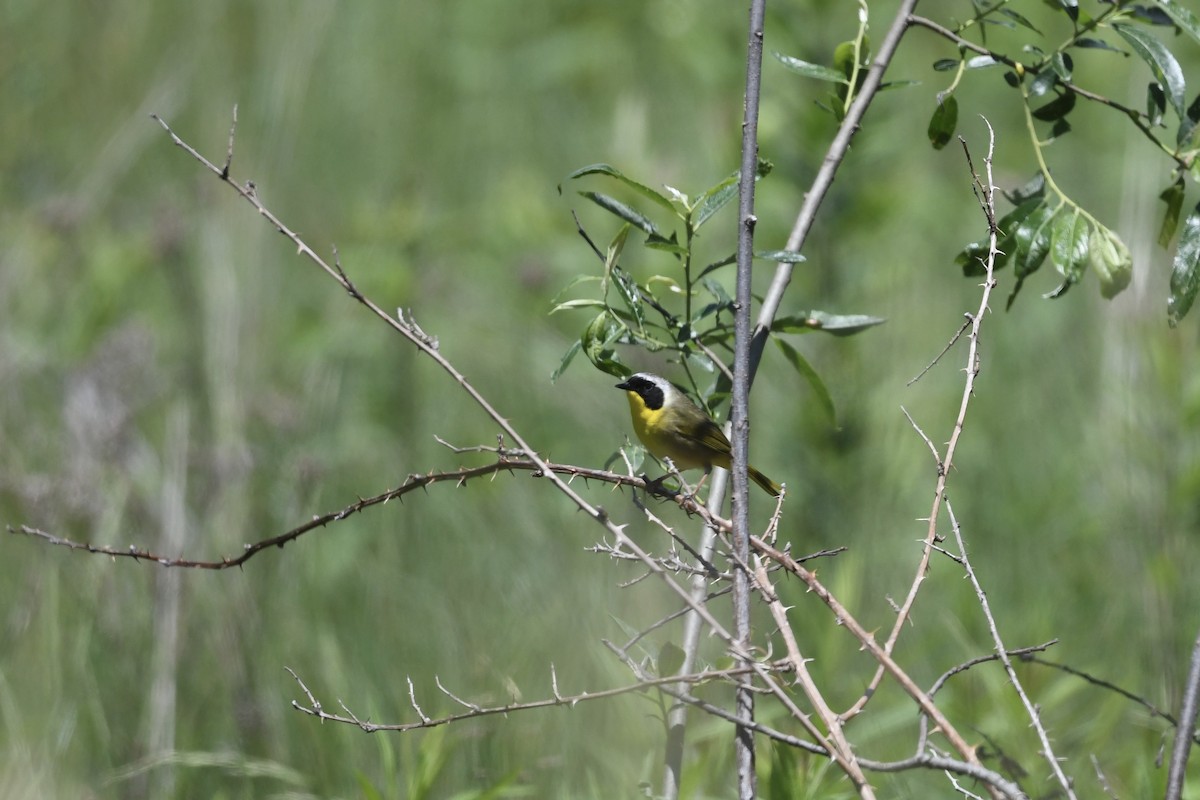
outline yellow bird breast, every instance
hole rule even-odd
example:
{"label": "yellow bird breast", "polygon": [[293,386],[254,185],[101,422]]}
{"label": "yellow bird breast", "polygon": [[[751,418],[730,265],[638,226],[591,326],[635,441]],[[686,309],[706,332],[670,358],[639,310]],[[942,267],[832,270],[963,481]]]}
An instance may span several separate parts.
{"label": "yellow bird breast", "polygon": [[627,391],[634,430],[638,438],[650,453],[660,459],[669,457],[680,471],[696,468],[707,468],[714,463],[707,451],[685,432],[678,430],[668,422],[666,408],[651,409],[636,392]]}

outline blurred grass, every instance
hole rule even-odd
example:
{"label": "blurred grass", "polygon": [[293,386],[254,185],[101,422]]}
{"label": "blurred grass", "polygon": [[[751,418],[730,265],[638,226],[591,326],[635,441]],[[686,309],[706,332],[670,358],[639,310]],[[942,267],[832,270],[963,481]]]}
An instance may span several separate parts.
{"label": "blurred grass", "polygon": [[[0,430],[0,518],[102,543],[158,546],[171,414],[188,416],[186,554],[211,558],[397,484],[409,473],[473,462],[434,443],[492,444],[496,431],[436,369],[378,326],[176,148],[146,116],[157,111],[211,159],[222,159],[232,105],[240,104],[234,175],[255,181],[265,202],[324,252],[334,242],[357,285],[384,305],[410,308],[444,351],[527,436],[554,459],[598,466],[628,435],[624,401],[581,361],[552,386],[547,378],[584,321],[545,312],[572,276],[596,269],[569,219],[573,207],[599,241],[612,222],[557,185],[576,166],[606,160],[646,183],[694,191],[729,173],[737,157],[743,10],[710,0],[590,5],[489,0],[462,7],[380,3],[140,4],[6,3],[7,45],[0,50]],[[154,797],[155,777],[170,771],[174,797],[441,797],[497,786],[497,796],[614,797],[656,784],[662,733],[652,704],[635,697],[400,736],[318,724],[288,708],[301,695],[282,667],[293,667],[331,711],[339,700],[373,722],[411,719],[405,677],[430,715],[454,711],[433,680],[478,703],[549,696],[551,662],[566,693],[628,681],[600,643],[673,608],[660,586],[616,587],[637,572],[584,552],[596,532],[538,482],[519,474],[456,489],[442,486],[317,532],[228,574],[181,573],[174,753],[147,740],[157,618],[154,568],[81,556],[10,536],[0,566],[0,797]],[[1050,655],[1173,707],[1197,617],[1197,407],[1194,324],[1165,329],[1165,259],[1129,221],[1153,217],[1156,187],[1135,176],[1164,172],[1118,124],[1078,125],[1073,141],[1111,169],[1055,151],[1056,176],[1121,231],[1141,257],[1133,289],[1106,305],[1088,281],[1054,304],[1027,290],[1011,313],[988,318],[981,381],[951,484],[952,499],[1009,646],[1062,640]],[[947,341],[978,292],[953,269],[952,253],[982,230],[959,151],[929,151],[923,136],[935,86],[881,95],[841,174],[795,277],[788,306],[886,315],[887,329],[847,340],[806,337],[798,343],[834,391],[842,427],[831,431],[773,349],[755,389],[755,462],[790,486],[789,536],[796,551],[850,545],[820,572],[870,627],[891,624],[887,600],[907,591],[935,473],[927,451],[898,410],[903,403],[936,443],[947,439],[961,387],[961,348],[913,387],[904,386]],[[1125,797],[1160,793],[1162,776],[1152,763],[1165,727],[1126,702],[1054,672],[1019,666],[1079,781],[1093,788],[1089,752]],[[822,91],[767,65],[763,153],[778,165],[759,195],[760,242],[781,242],[834,126],[810,104]],[[970,589],[950,565],[936,562],[899,655],[922,683],[991,647]],[[941,700],[1035,774],[1041,769],[1021,711],[994,665],[954,679]],[[836,706],[860,692],[871,665],[810,597],[786,583],[800,636]],[[845,9],[813,4],[773,18],[767,47],[820,60],[854,29]],[[686,796],[728,796],[729,729],[699,717],[689,737]],[[854,732],[873,757],[900,757],[913,740],[914,715],[887,683]],[[1004,182],[1019,183],[1033,167],[1006,90],[984,86],[978,107],[996,126]],[[808,796],[843,797],[846,786],[820,761],[790,754],[761,759],[765,777],[789,756]],[[896,76],[919,75],[946,49],[916,32],[902,50]],[[879,776],[880,791],[896,797],[944,785],[936,775]],[[593,497],[656,543],[625,497],[595,486]],[[630,253],[629,268],[648,275],[668,269],[665,259]],[[984,129],[972,118],[963,127],[979,160]],[[713,228],[713,252],[730,249]]]}

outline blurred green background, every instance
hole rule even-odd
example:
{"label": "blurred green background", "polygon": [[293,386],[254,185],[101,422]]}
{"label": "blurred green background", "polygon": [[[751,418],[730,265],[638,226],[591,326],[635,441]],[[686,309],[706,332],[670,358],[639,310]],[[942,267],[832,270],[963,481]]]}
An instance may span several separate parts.
{"label": "blurred green background", "polygon": [[[234,177],[255,182],[265,203],[321,252],[335,245],[356,285],[385,308],[409,307],[443,352],[543,452],[558,461],[600,467],[629,434],[625,400],[582,358],[554,385],[548,378],[587,317],[546,313],[569,280],[599,267],[574,230],[573,208],[599,242],[616,231],[614,221],[558,183],[574,168],[605,160],[645,183],[698,193],[737,166],[745,8],[714,0],[470,2],[40,3],[0,3],[0,523],[32,525],[76,539],[212,559],[399,484],[407,474],[486,461],[436,444],[494,444],[496,430],[443,373],[366,313],[177,147],[147,115],[155,111],[212,160],[223,159],[232,106],[240,105]],[[639,571],[585,551],[600,534],[545,483],[521,474],[423,493],[351,518],[225,573],[166,571],[6,536],[0,561],[0,795],[6,798],[273,797],[632,797],[658,785],[662,732],[653,698],[629,697],[397,736],[320,723],[289,708],[302,695],[283,667],[296,669],[326,706],[378,722],[413,721],[405,677],[430,716],[459,711],[433,680],[480,704],[549,697],[551,663],[564,694],[624,684],[630,678],[602,645],[674,608],[661,585],[619,586]],[[1001,311],[1012,277],[1004,274],[983,337],[983,367],[949,492],[1009,647],[1061,640],[1049,655],[1173,709],[1200,616],[1200,462],[1196,319],[1168,331],[1164,305],[1169,257],[1152,243],[1168,164],[1114,114],[1081,107],[1073,134],[1049,152],[1058,182],[1128,242],[1138,263],[1133,286],[1109,304],[1089,279],[1056,303],[1040,300],[1054,276],[1037,276],[1009,314]],[[948,439],[961,392],[962,344],[916,385],[906,386],[977,305],[978,287],[951,263],[956,250],[985,231],[959,147],[930,150],[924,130],[946,76],[928,66],[955,51],[923,30],[909,33],[891,76],[924,82],[879,96],[824,207],[783,309],[885,315],[889,323],[852,339],[792,338],[822,374],[839,406],[836,429],[817,411],[809,388],[771,347],[754,390],[754,462],[791,489],[782,533],[798,553],[844,544],[850,552],[820,565],[820,574],[868,627],[886,629],[913,576],[935,476],[929,453],[900,412],[903,405],[936,443]],[[1153,762],[1169,728],[1128,701],[1042,667],[1019,667],[1084,795],[1099,794],[1091,753],[1122,797],[1160,794],[1164,771]],[[758,188],[759,246],[780,248],[835,126],[813,103],[827,91],[767,61],[761,151],[777,168]],[[898,657],[925,686],[955,664],[993,650],[976,602],[958,567],[936,560]],[[969,737],[1020,762],[1035,795],[1049,790],[1027,723],[999,669],[987,665],[953,681],[939,698]],[[997,128],[997,181],[1015,187],[1035,170],[1014,95],[993,72],[968,75],[960,116],[978,164],[987,146],[981,113]],[[789,584],[798,636],[834,706],[848,706],[870,678],[870,662],[817,601]],[[766,47],[822,63],[855,29],[855,4],[808,3],[773,7]],[[850,732],[865,757],[902,757],[914,744],[914,708],[887,683]],[[730,733],[726,725],[694,716],[684,795],[731,796]],[[847,797],[849,788],[820,761],[763,747],[764,796]],[[1140,108],[1146,67],[1099,53],[1078,68],[1115,65],[1113,83],[1094,87]],[[625,495],[597,485],[586,490],[649,547],[665,547]],[[940,774],[873,775],[883,796],[950,795]],[[628,247],[625,265],[641,277],[671,270],[667,257]],[[713,260],[733,249],[733,214],[705,229]],[[1177,39],[1188,76],[1199,75],[1196,49]],[[680,376],[650,355],[626,354],[639,366]],[[877,38],[893,6],[871,6]],[[647,643],[650,654],[680,631],[667,627]]]}

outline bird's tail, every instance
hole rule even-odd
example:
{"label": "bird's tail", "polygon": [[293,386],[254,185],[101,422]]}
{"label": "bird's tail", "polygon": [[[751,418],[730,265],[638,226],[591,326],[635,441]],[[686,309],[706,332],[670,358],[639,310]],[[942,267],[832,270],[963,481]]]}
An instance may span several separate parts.
{"label": "bird's tail", "polygon": [[781,487],[751,465],[748,469],[748,475],[756,484],[773,497],[778,497],[781,492]]}

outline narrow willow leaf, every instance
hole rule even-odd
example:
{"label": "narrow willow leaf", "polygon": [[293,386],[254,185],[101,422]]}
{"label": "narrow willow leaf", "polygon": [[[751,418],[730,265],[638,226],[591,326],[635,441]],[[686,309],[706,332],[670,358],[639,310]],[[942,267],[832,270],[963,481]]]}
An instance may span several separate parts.
{"label": "narrow willow leaf", "polygon": [[1168,322],[1171,327],[1175,327],[1189,311],[1200,288],[1200,205],[1196,206],[1185,220],[1178,244],[1170,281],[1170,294],[1168,300]]}
{"label": "narrow willow leaf", "polygon": [[943,72],[957,69],[960,63],[961,63],[959,59],[939,59],[933,63],[932,68],[934,71]]}
{"label": "narrow willow leaf", "polygon": [[1114,23],[1111,27],[1128,42],[1135,53],[1149,65],[1157,80],[1163,84],[1169,101],[1181,120],[1186,117],[1185,93],[1186,89],[1183,71],[1174,56],[1160,40],[1138,27],[1124,24]]}
{"label": "narrow willow leaf", "polygon": [[678,213],[678,210],[667,197],[647,186],[631,179],[612,166],[604,163],[599,163],[580,168],[567,176],[567,180],[577,179],[584,176],[598,174],[614,178],[625,185],[674,213]]}
{"label": "narrow willow leaf", "polygon": [[800,60],[774,51],[772,55],[786,68],[803,76],[833,83],[846,84],[847,80],[845,75],[832,68]]}
{"label": "narrow willow leaf", "polygon": [[604,301],[588,298],[582,298],[567,301],[557,304],[552,308],[550,313],[553,314],[561,311],[572,310],[580,308],[605,308]]}
{"label": "narrow willow leaf", "polygon": [[608,246],[605,259],[604,270],[606,279],[617,265],[632,226],[630,223],[625,223],[619,230],[610,242]]}
{"label": "narrow willow leaf", "polygon": [[693,229],[698,229],[710,218],[728,203],[737,196],[738,188],[738,175],[736,173],[705,192],[699,199],[693,217]]}
{"label": "narrow willow leaf", "polygon": [[812,310],[778,318],[772,324],[771,331],[781,333],[805,333],[811,331],[822,331],[841,336],[851,335],[884,323],[886,318],[858,314],[852,315],[838,315],[816,310]]}
{"label": "narrow willow leaf", "polygon": [[648,234],[664,238],[652,221],[629,206],[607,195],[589,191],[580,192],[580,194],[611,213],[639,228]]}
{"label": "narrow willow leaf", "polygon": [[932,146],[936,150],[942,149],[951,139],[956,129],[958,116],[958,106],[956,98],[952,95],[946,95],[935,109],[928,126],[927,134]]}
{"label": "narrow willow leaf", "polygon": [[1157,241],[1161,247],[1166,248],[1174,236],[1178,226],[1185,190],[1185,182],[1181,175],[1178,180],[1162,192],[1159,197],[1166,205]]}
{"label": "narrow willow leaf", "polygon": [[806,261],[805,256],[796,251],[777,250],[779,251],[761,251],[754,254],[754,258],[773,261],[780,263],[800,263]]}
{"label": "narrow willow leaf", "polygon": [[1200,43],[1200,19],[1190,10],[1176,0],[1158,0],[1159,6],[1177,26],[1195,41]]}
{"label": "narrow willow leaf", "polygon": [[701,278],[722,267],[736,263],[736,254],[730,254],[730,255],[718,261],[708,265],[699,273],[698,278]]}
{"label": "narrow willow leaf", "polygon": [[1029,20],[1020,14],[1007,8],[1000,8],[999,13],[1007,17],[1022,26],[1041,35],[1041,31],[1036,28]]}
{"label": "narrow willow leaf", "polygon": [[701,282],[705,288],[722,306],[731,308],[734,302],[723,285],[712,279],[706,278]]}
{"label": "narrow willow leaf", "polygon": [[832,397],[828,389],[818,374],[808,361],[793,347],[785,341],[776,337],[775,341],[793,368],[805,378],[816,395],[818,403],[826,415],[832,426],[836,427],[836,411]]}
{"label": "narrow willow leaf", "polygon": [[633,278],[626,272],[619,268],[614,268],[612,273],[618,293],[633,319],[639,332],[644,332],[645,321],[643,304],[639,288]]}
{"label": "narrow willow leaf", "polygon": [[[739,171],[735,171],[732,175],[704,192],[697,201],[692,219],[693,230],[698,230],[703,224],[736,196],[738,191]],[[756,165],[755,182],[769,175],[773,168],[773,163],[765,159],[759,158]]]}
{"label": "narrow willow leaf", "polygon": [[576,340],[571,345],[561,359],[559,364],[550,377],[552,383],[556,382],[559,377],[563,374],[575,356],[580,350],[582,346],[582,340]]}
{"label": "narrow willow leaf", "polygon": [[1118,48],[1105,41],[1099,39],[1088,37],[1082,37],[1074,41],[1075,46],[1086,49],[1096,49],[1123,54],[1128,52]]}
{"label": "narrow willow leaf", "polygon": [[[1051,256],[1056,269],[1066,278],[1066,284],[1073,284],[1081,278],[1088,261],[1088,239],[1090,231],[1090,225],[1077,209],[1058,214],[1052,226],[1051,239]],[[1060,296],[1067,290],[1065,285],[1054,296]]]}
{"label": "narrow willow leaf", "polygon": [[673,231],[670,239],[664,239],[659,236],[651,234],[643,244],[648,248],[671,253],[682,257],[688,255],[688,248],[684,245],[678,243],[676,234]]}

